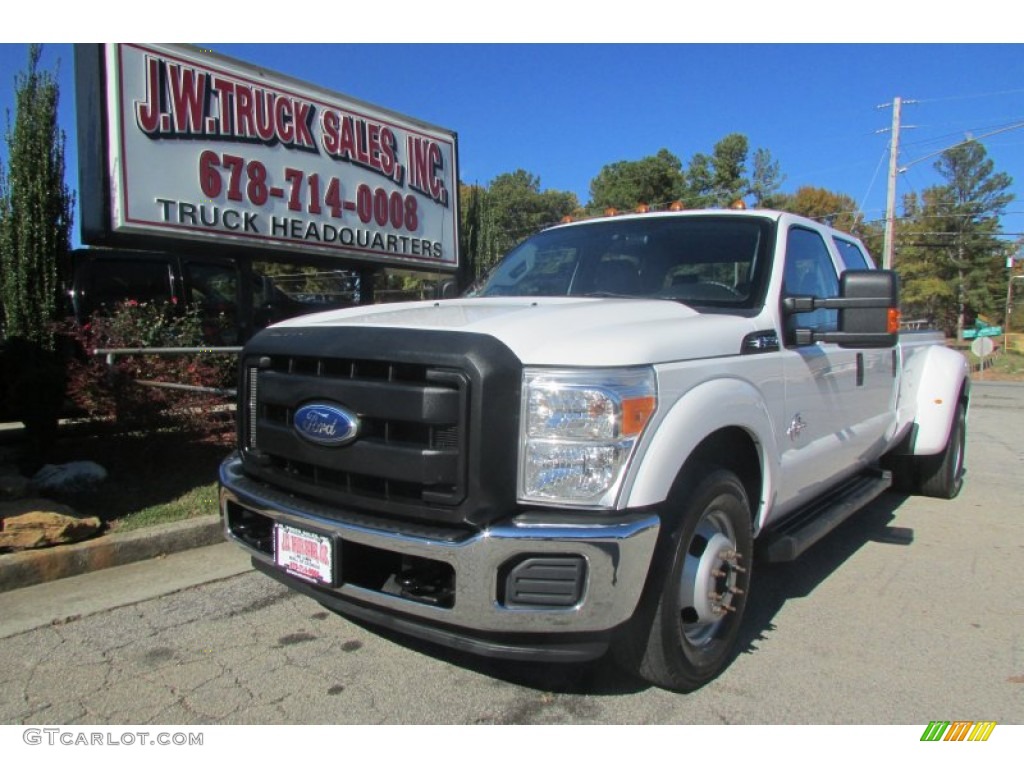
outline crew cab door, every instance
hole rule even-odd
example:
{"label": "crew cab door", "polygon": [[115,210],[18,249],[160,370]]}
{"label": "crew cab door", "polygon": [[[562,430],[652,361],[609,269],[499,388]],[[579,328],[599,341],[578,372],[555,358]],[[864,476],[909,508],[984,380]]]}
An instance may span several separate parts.
{"label": "crew cab door", "polygon": [[[901,365],[898,348],[867,347],[856,349],[861,384],[854,389],[853,396],[859,400],[865,419],[862,423],[862,430],[866,439],[877,441],[872,446],[876,451],[879,447],[878,441],[888,438],[894,428],[899,382],[898,375]],[[861,270],[875,268],[869,258],[856,242],[833,234],[832,240],[839,258],[840,270]]]}
{"label": "crew cab door", "polygon": [[[895,381],[892,375],[891,349],[849,349],[827,341],[798,346],[795,340],[796,327],[824,331],[837,331],[838,310],[820,309],[785,316],[784,344],[785,407],[778,434],[782,466],[777,510],[782,515],[820,493],[825,487],[873,462],[890,423]],[[793,225],[786,234],[783,296],[836,297],[839,291],[837,260],[823,231]]]}

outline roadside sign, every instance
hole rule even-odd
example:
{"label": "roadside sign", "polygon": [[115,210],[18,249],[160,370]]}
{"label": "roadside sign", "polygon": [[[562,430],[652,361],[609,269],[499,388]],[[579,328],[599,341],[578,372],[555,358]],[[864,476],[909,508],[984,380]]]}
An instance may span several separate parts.
{"label": "roadside sign", "polygon": [[454,132],[298,80],[192,46],[122,43],[76,46],[79,108],[79,156],[83,163],[82,241],[95,245],[131,245],[150,249],[188,244],[219,254],[226,248],[271,250],[279,258],[324,257],[403,268],[449,271],[457,270],[457,137]]}
{"label": "roadside sign", "polygon": [[964,331],[963,335],[965,339],[975,338],[992,337],[1004,335],[1002,326],[989,326],[978,329],[968,329]]}
{"label": "roadside sign", "polygon": [[988,357],[994,350],[994,342],[987,336],[975,338],[971,345],[971,350],[974,355],[980,358]]}

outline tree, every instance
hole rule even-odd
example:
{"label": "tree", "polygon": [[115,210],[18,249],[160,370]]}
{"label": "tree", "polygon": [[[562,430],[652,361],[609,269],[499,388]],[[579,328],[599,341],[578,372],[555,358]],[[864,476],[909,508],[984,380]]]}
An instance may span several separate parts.
{"label": "tree", "polygon": [[718,206],[727,206],[745,197],[751,188],[746,175],[746,163],[750,143],[745,135],[734,133],[726,136],[715,145],[712,157],[713,177]]}
{"label": "tree", "polygon": [[1008,174],[994,171],[994,164],[981,143],[971,140],[951,148],[942,154],[934,167],[947,181],[947,187],[953,206],[955,241],[955,254],[951,257],[957,272],[958,286],[958,312],[957,335],[961,340],[966,313],[997,315],[1005,283],[1003,271],[1003,248],[996,236],[1000,230],[1000,217],[1014,197],[1008,190],[1013,181]]}
{"label": "tree", "polygon": [[779,208],[785,196],[778,192],[785,177],[781,172],[779,162],[774,160],[768,149],[759,148],[754,153],[754,169],[749,193],[754,198],[753,202],[755,207],[762,208]]}
{"label": "tree", "polygon": [[734,133],[726,136],[715,144],[712,154],[697,153],[692,157],[686,173],[685,200],[688,207],[727,207],[747,196],[751,189],[751,184],[746,175],[746,163],[749,146],[748,138],[742,134]]}
{"label": "tree", "polygon": [[37,44],[29,47],[28,70],[16,77],[16,115],[13,129],[8,115],[7,139],[9,170],[5,174],[0,166],[0,294],[3,306],[3,337],[23,338],[51,350],[55,344],[52,329],[61,305],[61,279],[70,249],[73,197],[65,183],[64,134],[57,126],[58,87],[54,75],[38,70],[42,49]]}
{"label": "tree", "polygon": [[681,160],[663,147],[656,155],[646,157],[636,161],[621,161],[604,166],[590,184],[591,201],[588,208],[596,213],[611,207],[620,210],[631,210],[642,204],[657,206],[667,205],[681,197],[684,183]]}
{"label": "tree", "polygon": [[949,330],[956,326],[956,283],[951,277],[951,266],[947,251],[949,232],[939,232],[942,225],[934,212],[951,208],[948,191],[940,187],[927,188],[920,196],[913,194],[907,195],[903,201],[904,218],[898,231],[900,248],[895,267],[900,276],[902,309],[904,317],[909,320],[923,319],[936,326]]}
{"label": "tree", "polygon": [[0,166],[0,333],[4,341],[0,351],[0,404],[8,417],[25,423],[29,439],[28,465],[37,464],[54,439],[65,387],[63,362],[56,352],[54,328],[61,305],[61,272],[70,250],[73,198],[64,181],[64,135],[57,125],[58,87],[54,75],[38,70],[42,47],[35,45],[29,47],[28,70],[16,77],[16,114],[13,128],[8,117],[7,138],[9,171]]}
{"label": "tree", "polygon": [[480,275],[479,260],[480,254],[481,204],[484,191],[480,186],[460,184],[459,190],[460,216],[459,246],[460,262],[460,287],[464,289]]}
{"label": "tree", "polygon": [[685,175],[684,200],[687,207],[701,208],[712,206],[714,198],[714,183],[711,157],[703,153],[695,153],[691,158]]}
{"label": "tree", "polygon": [[847,195],[833,192],[823,188],[808,186],[802,186],[794,194],[786,196],[779,201],[782,210],[817,220],[844,231],[855,233],[862,218],[855,201]]}
{"label": "tree", "polygon": [[686,172],[684,188],[684,202],[689,207],[727,207],[751,197],[755,207],[779,207],[784,197],[778,191],[785,177],[781,172],[779,164],[767,149],[757,149],[754,154],[752,174],[748,174],[747,165],[749,150],[749,142],[745,134],[733,133],[727,135],[715,144],[711,155],[697,153],[692,156]]}
{"label": "tree", "polygon": [[1005,247],[998,237],[1001,231],[1000,217],[1015,196],[1008,191],[1013,180],[1007,173],[997,172],[983,145],[972,139],[944,151],[933,167],[947,183],[924,191],[919,201],[913,198],[906,214],[910,221],[902,226],[896,266],[904,282],[904,294],[908,304],[918,296],[934,311],[933,317],[961,339],[966,317],[982,314],[995,318],[1000,317],[1006,291],[1005,265]]}
{"label": "tree", "polygon": [[467,211],[467,225],[476,227],[475,238],[476,251],[463,255],[472,260],[476,272],[473,277],[479,276],[492,266],[497,260],[521,240],[547,226],[558,223],[565,216],[575,213],[580,206],[574,193],[551,190],[541,192],[539,177],[520,169],[512,173],[501,174],[492,180],[488,188],[481,193],[472,212]]}

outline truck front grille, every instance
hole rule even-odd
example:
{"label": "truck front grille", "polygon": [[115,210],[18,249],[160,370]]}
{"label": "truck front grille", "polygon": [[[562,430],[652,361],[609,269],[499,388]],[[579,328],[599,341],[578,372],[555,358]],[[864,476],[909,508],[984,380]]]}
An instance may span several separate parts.
{"label": "truck front grille", "polygon": [[[264,479],[314,498],[367,505],[372,503],[457,505],[465,498],[465,432],[467,417],[468,380],[461,372],[422,365],[381,364],[375,361],[327,359],[296,356],[264,356],[247,367],[250,380],[248,390],[256,399],[249,404],[248,445],[253,452]],[[355,442],[341,447],[324,447],[307,442],[292,428],[296,409],[313,401],[336,403],[359,415],[359,430]]]}
{"label": "truck front grille", "polygon": [[[400,517],[448,523],[468,522],[481,504],[492,513],[494,494],[512,490],[515,438],[518,415],[517,399],[498,399],[499,411],[485,416],[471,406],[481,403],[484,388],[518,388],[518,371],[508,370],[497,376],[490,366],[476,366],[472,349],[449,348],[441,354],[431,354],[430,345],[403,354],[398,343],[373,344],[349,329],[317,329],[301,336],[301,343],[276,343],[273,329],[257,336],[243,354],[244,380],[239,388],[246,400],[240,404],[240,444],[247,473],[281,489],[334,506]],[[295,413],[305,405],[327,403],[358,417],[358,431],[351,443],[324,446],[305,438],[294,426]],[[475,495],[469,481],[471,460],[481,462],[473,475],[493,487]],[[491,439],[500,438],[505,447],[501,458],[488,461]],[[509,476],[492,483],[487,474],[492,471]],[[308,342],[331,339],[326,355],[324,345]],[[399,339],[397,331],[381,337]],[[447,346],[452,347],[452,336],[445,334]]]}

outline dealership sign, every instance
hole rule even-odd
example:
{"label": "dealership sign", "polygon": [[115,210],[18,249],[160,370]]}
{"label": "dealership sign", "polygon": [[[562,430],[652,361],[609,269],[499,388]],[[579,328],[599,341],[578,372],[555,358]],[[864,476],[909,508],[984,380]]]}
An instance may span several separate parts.
{"label": "dealership sign", "polygon": [[103,85],[104,162],[95,166],[105,177],[104,228],[98,240],[153,239],[237,244],[297,255],[336,255],[347,259],[418,268],[456,269],[457,213],[457,139],[452,132],[230,59],[183,45],[110,44],[102,47]]}

